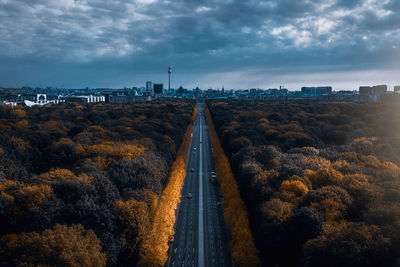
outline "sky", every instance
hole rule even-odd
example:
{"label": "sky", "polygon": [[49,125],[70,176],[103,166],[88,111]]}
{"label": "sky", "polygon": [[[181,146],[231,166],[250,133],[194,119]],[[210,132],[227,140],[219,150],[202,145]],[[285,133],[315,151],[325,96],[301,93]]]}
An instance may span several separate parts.
{"label": "sky", "polygon": [[400,83],[400,0],[245,0],[86,0],[0,0],[0,87],[49,86],[65,88],[104,87],[119,88],[145,85],[148,80],[167,85],[168,79],[167,71],[169,64],[172,68],[171,87],[186,87],[239,89],[252,88],[276,88],[282,85],[291,90],[298,90],[303,86],[333,86],[334,90],[355,90],[361,85],[387,84],[391,87]]}

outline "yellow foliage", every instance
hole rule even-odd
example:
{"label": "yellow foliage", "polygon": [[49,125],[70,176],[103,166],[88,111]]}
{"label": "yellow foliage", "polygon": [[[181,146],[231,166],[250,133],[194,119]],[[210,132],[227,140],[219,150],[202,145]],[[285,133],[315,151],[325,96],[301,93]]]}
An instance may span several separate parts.
{"label": "yellow foliage", "polygon": [[205,111],[209,129],[213,150],[214,157],[216,161],[216,170],[218,177],[218,181],[220,184],[223,197],[224,216],[232,234],[232,255],[235,264],[239,266],[260,266],[261,264],[253,239],[250,229],[249,224],[246,207],[242,199],[228,159],[225,154],[222,147],[215,130],[211,115],[207,107],[206,107]]}

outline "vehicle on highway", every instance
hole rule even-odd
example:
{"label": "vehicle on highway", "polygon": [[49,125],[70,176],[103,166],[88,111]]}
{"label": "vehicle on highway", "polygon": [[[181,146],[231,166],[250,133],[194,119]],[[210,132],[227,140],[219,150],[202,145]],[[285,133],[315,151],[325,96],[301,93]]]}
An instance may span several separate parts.
{"label": "vehicle on highway", "polygon": [[209,180],[212,184],[216,184],[217,182],[217,180],[216,179],[212,177],[212,178],[209,179]]}
{"label": "vehicle on highway", "polygon": [[191,168],[191,172],[194,172],[194,168]]}
{"label": "vehicle on highway", "polygon": [[192,198],[192,194],[190,193],[189,192],[186,196],[186,198],[192,199],[190,198]]}

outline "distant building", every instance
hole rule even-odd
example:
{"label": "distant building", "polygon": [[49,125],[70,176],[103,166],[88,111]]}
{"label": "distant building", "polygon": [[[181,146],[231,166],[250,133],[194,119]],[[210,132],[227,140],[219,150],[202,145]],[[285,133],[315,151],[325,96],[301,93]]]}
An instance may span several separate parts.
{"label": "distant building", "polygon": [[164,93],[163,84],[154,84],[153,86],[154,94],[162,94]]}
{"label": "distant building", "polygon": [[288,94],[288,89],[284,88],[280,88],[279,93],[282,94]]}
{"label": "distant building", "polygon": [[394,86],[394,92],[400,92],[400,86]]}
{"label": "distant building", "polygon": [[[46,94],[37,94],[35,99],[30,98],[30,101],[29,98],[24,98],[23,102],[26,106],[31,107],[37,105],[38,105],[57,104],[61,102],[63,102],[63,100],[58,97],[51,100],[48,99]],[[19,95],[20,99],[23,99],[24,97]]]}
{"label": "distant building", "polygon": [[145,92],[150,94],[153,93],[153,85],[151,81],[147,81],[146,84],[146,88]]}
{"label": "distant building", "polygon": [[61,98],[62,101],[66,102],[85,103],[92,103],[105,102],[105,96],[99,96],[90,95],[86,96],[66,96]]}
{"label": "distant building", "polygon": [[302,95],[313,96],[324,95],[328,95],[332,93],[332,87],[330,86],[327,86],[323,87],[302,87],[301,90]]}
{"label": "distant building", "polygon": [[267,90],[267,94],[272,95],[277,95],[279,92],[279,90],[275,88],[272,88]]}
{"label": "distant building", "polygon": [[377,85],[375,86],[360,86],[359,89],[359,94],[362,95],[379,95],[386,94],[387,92],[387,85]]}

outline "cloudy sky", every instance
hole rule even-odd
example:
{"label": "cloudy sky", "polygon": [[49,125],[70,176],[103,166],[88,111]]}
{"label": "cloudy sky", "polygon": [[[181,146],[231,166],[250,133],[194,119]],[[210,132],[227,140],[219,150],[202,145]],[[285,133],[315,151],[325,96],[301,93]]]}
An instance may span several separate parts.
{"label": "cloudy sky", "polygon": [[143,86],[146,80],[167,83],[167,65],[173,66],[172,87],[184,86],[190,88],[198,85],[203,88],[249,88],[253,87],[274,88],[283,85],[294,91],[305,85],[331,85],[336,89],[357,89],[359,85],[381,84],[385,83],[391,86],[400,83],[400,0],[394,0],[235,0],[128,0],[122,1],[98,0],[0,0],[0,87],[39,86],[74,87],[122,87]]}

